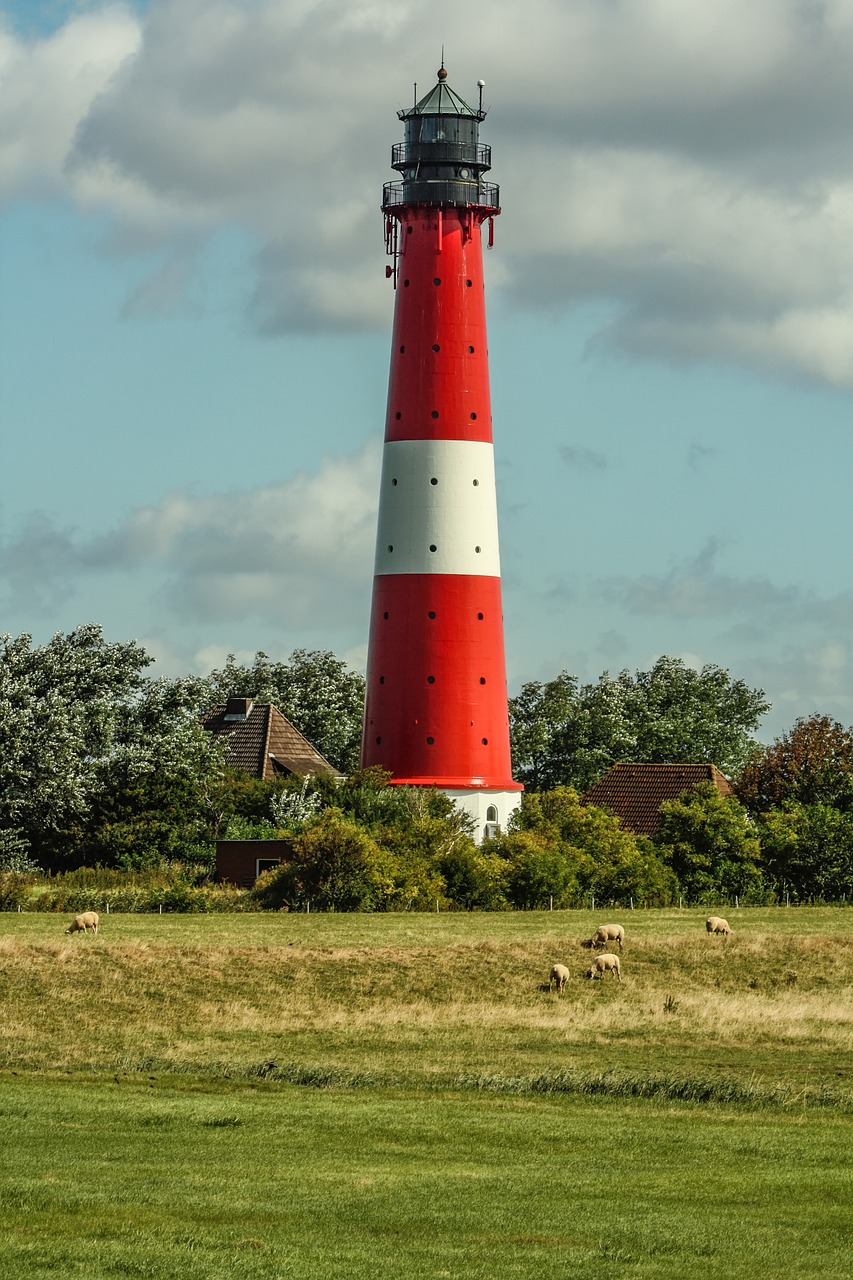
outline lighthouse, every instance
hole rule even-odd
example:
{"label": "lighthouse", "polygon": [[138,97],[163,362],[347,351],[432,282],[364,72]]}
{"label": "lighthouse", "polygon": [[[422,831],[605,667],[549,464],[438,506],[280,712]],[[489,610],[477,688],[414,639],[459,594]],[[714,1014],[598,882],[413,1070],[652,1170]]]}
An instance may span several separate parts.
{"label": "lighthouse", "polygon": [[485,117],[480,81],[478,107],[470,107],[449,85],[443,64],[431,92],[397,115],[404,123],[404,142],[393,145],[391,163],[402,177],[383,186],[388,275],[396,290],[369,642],[361,765],[388,769],[394,783],[437,787],[473,816],[477,840],[503,827],[520,802],[521,784],[512,780],[502,613],[497,510],[488,367],[482,244],[484,229],[491,247],[499,202],[498,187],[484,178],[491,165],[491,148],[479,142],[479,125]]}

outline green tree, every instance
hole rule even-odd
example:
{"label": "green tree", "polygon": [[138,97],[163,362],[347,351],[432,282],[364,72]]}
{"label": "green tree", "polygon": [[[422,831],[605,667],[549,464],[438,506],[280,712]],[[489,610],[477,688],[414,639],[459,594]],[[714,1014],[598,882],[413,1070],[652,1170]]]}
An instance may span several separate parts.
{"label": "green tree", "polygon": [[697,672],[678,659],[663,656],[650,671],[622,672],[615,678],[605,671],[596,683],[581,686],[566,672],[547,684],[531,682],[509,703],[514,766],[519,779],[534,789],[571,785],[585,791],[615,761],[630,760],[664,763],[715,763],[727,773],[737,772],[756,745],[752,736],[769,705],[762,690],[752,688],[711,663]]}
{"label": "green tree", "polygon": [[274,662],[263,652],[258,652],[251,666],[239,664],[230,654],[225,666],[195,681],[197,712],[201,714],[232,696],[252,697],[258,701],[273,703],[342,774],[358,769],[365,693],[365,680],[329,651],[295,649],[287,662]]}
{"label": "green tree", "polygon": [[509,701],[511,746],[514,772],[529,787],[535,790],[544,790],[556,785],[556,774],[560,769],[556,739],[562,728],[569,723],[576,713],[578,700],[578,679],[564,670],[554,680],[547,682],[528,682],[523,685],[518,695]]}
{"label": "green tree", "polygon": [[223,744],[204,731],[195,714],[193,691],[190,682],[163,679],[142,681],[137,690],[116,705],[109,750],[93,762],[85,848],[87,861],[132,869],[155,865],[158,861],[180,859],[198,861],[203,855],[212,869],[214,854],[212,839],[216,828],[217,804],[223,776]]}
{"label": "green tree", "polygon": [[98,762],[111,752],[115,726],[125,704],[142,686],[142,672],[151,660],[137,643],[108,643],[96,625],[85,625],[67,634],[57,633],[46,645],[34,648],[30,634],[0,636],[0,831],[14,833],[41,865],[53,866],[73,859],[85,834]]}
{"label": "green tree", "polygon": [[446,897],[458,906],[467,910],[503,910],[507,908],[506,886],[508,867],[505,859],[487,842],[478,848],[471,839],[456,844],[437,859],[437,867],[444,880]]}
{"label": "green tree", "polygon": [[676,876],[685,896],[694,901],[737,895],[746,898],[751,894],[761,894],[760,841],[745,809],[733,796],[721,796],[712,782],[706,782],[661,805],[659,825],[653,839]]}
{"label": "green tree", "polygon": [[514,908],[524,910],[547,909],[552,903],[555,909],[564,909],[579,906],[583,898],[578,878],[579,860],[575,850],[557,843],[541,833],[530,830],[518,830],[509,832],[496,838],[494,845],[506,862],[505,891],[507,900]]}
{"label": "green tree", "polygon": [[324,911],[372,911],[386,909],[394,891],[393,870],[388,856],[368,832],[337,808],[326,810],[293,841],[293,857],[276,874],[281,886],[283,900],[288,906],[299,908],[309,903]]}
{"label": "green tree", "polygon": [[631,898],[649,904],[665,904],[671,901],[675,888],[674,878],[652,845],[622,827],[619,819],[594,806],[582,804],[578,792],[572,787],[559,787],[550,792],[525,794],[513,824],[516,830],[536,834],[549,850],[558,852],[572,871],[577,885],[578,905],[594,897],[597,901],[626,903]]}
{"label": "green tree", "polygon": [[795,802],[806,805],[829,805],[846,811],[853,806],[853,732],[828,716],[816,714],[810,717],[798,719],[792,728],[769,745],[752,753],[741,772],[737,786],[738,795],[751,811],[759,813]]}
{"label": "green tree", "polygon": [[758,823],[767,875],[781,898],[788,891],[797,899],[817,898],[829,902],[853,899],[853,812],[822,803],[804,804],[790,800],[784,807],[762,814]]}

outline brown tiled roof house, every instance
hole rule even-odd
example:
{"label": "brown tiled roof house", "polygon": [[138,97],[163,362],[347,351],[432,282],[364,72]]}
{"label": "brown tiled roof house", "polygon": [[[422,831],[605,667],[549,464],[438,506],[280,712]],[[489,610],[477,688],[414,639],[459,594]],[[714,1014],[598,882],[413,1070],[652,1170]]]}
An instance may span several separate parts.
{"label": "brown tiled roof house", "polygon": [[615,764],[581,797],[581,802],[603,808],[622,819],[623,826],[639,834],[651,835],[658,825],[660,805],[666,800],[676,799],[684,792],[704,782],[713,782],[721,796],[733,795],[733,790],[724,774],[714,764],[663,764],[625,762]]}
{"label": "brown tiled roof house", "polygon": [[310,743],[272,703],[255,703],[251,698],[229,698],[227,703],[214,708],[202,718],[202,726],[216,737],[224,737],[227,742],[226,762],[230,767],[242,770],[257,778],[270,780],[290,774],[324,774],[338,776],[338,772]]}

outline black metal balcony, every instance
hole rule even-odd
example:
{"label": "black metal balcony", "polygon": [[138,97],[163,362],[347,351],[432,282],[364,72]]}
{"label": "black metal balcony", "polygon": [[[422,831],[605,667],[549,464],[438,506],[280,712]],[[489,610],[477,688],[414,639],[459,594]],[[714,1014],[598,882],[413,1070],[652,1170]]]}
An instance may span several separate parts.
{"label": "black metal balcony", "polygon": [[421,163],[466,163],[482,170],[491,168],[491,149],[489,145],[461,142],[421,142],[396,143],[392,147],[392,167],[401,169]]}
{"label": "black metal balcony", "polygon": [[493,183],[443,179],[427,180],[414,179],[403,182],[388,182],[383,185],[383,212],[402,205],[420,205],[474,207],[497,211],[499,207],[499,186]]}

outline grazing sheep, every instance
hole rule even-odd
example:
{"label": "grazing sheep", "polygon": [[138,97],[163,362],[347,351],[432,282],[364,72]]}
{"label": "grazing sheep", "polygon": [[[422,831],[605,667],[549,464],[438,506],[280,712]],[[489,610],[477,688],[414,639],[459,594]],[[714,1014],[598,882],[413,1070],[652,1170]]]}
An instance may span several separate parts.
{"label": "grazing sheep", "polygon": [[724,918],[717,916],[710,916],[706,922],[706,931],[710,934],[717,934],[730,935],[732,931],[728,923]]}
{"label": "grazing sheep", "polygon": [[614,942],[618,944],[620,952],[622,951],[625,932],[623,926],[616,924],[606,924],[598,926],[588,945],[594,950],[599,946],[604,946],[608,943]]}
{"label": "grazing sheep", "polygon": [[98,913],[93,911],[89,911],[77,915],[72,923],[65,931],[66,935],[80,931],[86,933],[91,926],[94,935],[98,933],[99,921]]}
{"label": "grazing sheep", "polygon": [[590,979],[602,979],[606,972],[613,972],[618,980],[621,982],[621,964],[618,956],[611,953],[604,953],[596,957],[593,964],[587,972],[586,977]]}
{"label": "grazing sheep", "polygon": [[563,964],[554,964],[551,969],[549,977],[549,991],[553,990],[555,986],[559,995],[563,993],[570,975],[568,970]]}

